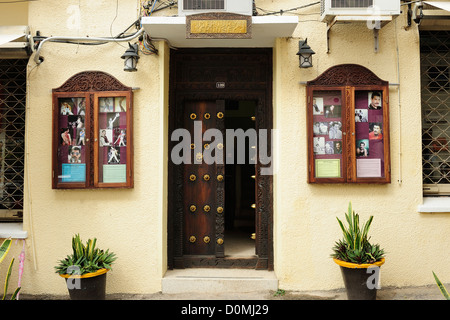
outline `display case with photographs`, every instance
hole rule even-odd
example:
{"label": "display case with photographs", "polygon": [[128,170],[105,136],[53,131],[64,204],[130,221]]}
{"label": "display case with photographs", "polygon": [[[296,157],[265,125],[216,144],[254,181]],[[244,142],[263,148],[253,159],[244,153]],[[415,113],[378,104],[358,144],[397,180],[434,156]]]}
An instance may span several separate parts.
{"label": "display case with photographs", "polygon": [[331,68],[314,80],[308,82],[307,92],[308,156],[308,183],[390,183],[389,123],[389,112],[388,83],[375,76],[370,70],[358,65],[341,65]]}
{"label": "display case with photographs", "polygon": [[342,141],[343,135],[342,94],[340,90],[315,91],[312,97],[312,129],[313,148],[314,178],[325,179],[331,178],[334,179],[342,179],[343,175],[343,157],[342,159],[343,147]]}
{"label": "display case with photographs", "polygon": [[56,168],[55,179],[59,185],[64,186],[83,187],[87,185],[88,181],[87,175],[89,163],[89,151],[86,145],[88,139],[86,134],[89,130],[89,124],[86,123],[86,119],[89,115],[89,110],[86,110],[86,104],[89,100],[88,96],[84,94],[65,94],[56,98],[54,102],[55,106],[56,120],[54,126],[56,150],[56,157],[54,161]]}
{"label": "display case with photographs", "polygon": [[129,143],[129,136],[131,131],[129,111],[129,98],[126,94],[120,95],[114,92],[109,94],[99,94],[95,95],[95,130],[97,145],[95,149],[95,162],[98,166],[98,170],[95,176],[95,185],[104,187],[110,185],[122,185],[127,183],[127,177],[129,174],[130,152]]}
{"label": "display case with photographs", "polygon": [[356,178],[385,178],[385,173],[384,167],[385,163],[385,122],[383,112],[383,92],[376,90],[355,90],[355,146],[356,168]]}
{"label": "display case with photographs", "polygon": [[84,188],[133,188],[132,98],[132,91],[131,87],[124,86],[113,77],[100,71],[90,71],[78,73],[68,80],[60,87],[53,90],[53,171],[52,188],[57,189]]}

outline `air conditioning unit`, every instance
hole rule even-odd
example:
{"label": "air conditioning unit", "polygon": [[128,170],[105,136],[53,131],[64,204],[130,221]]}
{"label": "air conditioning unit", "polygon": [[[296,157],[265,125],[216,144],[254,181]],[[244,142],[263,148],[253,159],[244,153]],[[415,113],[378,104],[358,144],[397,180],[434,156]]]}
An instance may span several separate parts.
{"label": "air conditioning unit", "polygon": [[178,0],[178,15],[183,16],[201,13],[219,12],[223,12],[247,15],[251,16],[253,8],[253,0]]}
{"label": "air conditioning unit", "polygon": [[400,0],[321,0],[321,22],[332,22],[337,17],[347,17],[348,20],[356,21],[360,20],[365,21],[374,16],[374,21],[378,17],[390,17],[400,15]]}

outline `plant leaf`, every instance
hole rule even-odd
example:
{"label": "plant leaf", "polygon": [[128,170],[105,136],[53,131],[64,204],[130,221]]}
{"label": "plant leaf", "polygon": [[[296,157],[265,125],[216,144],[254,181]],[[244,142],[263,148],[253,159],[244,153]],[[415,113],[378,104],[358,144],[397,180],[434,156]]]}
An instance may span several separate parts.
{"label": "plant leaf", "polygon": [[5,239],[0,247],[0,264],[3,261],[9,251],[9,250],[11,246],[12,242],[11,238],[7,238],[9,239]]}
{"label": "plant leaf", "polygon": [[432,271],[433,275],[438,286],[441,292],[445,298],[446,300],[450,300],[450,296],[444,285],[443,285],[434,272],[435,271]]}
{"label": "plant leaf", "polygon": [[14,262],[14,258],[13,258],[10,263],[7,273],[4,286],[4,291],[3,295],[2,300],[4,300],[6,296],[8,286],[12,268]]}

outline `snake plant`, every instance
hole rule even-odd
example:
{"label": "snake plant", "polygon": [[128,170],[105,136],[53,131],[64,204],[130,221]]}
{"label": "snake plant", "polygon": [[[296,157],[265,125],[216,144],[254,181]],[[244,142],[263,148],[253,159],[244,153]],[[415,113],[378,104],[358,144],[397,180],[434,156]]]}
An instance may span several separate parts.
{"label": "snake plant", "polygon": [[368,233],[374,216],[370,216],[367,222],[362,226],[359,219],[359,214],[355,213],[350,202],[348,208],[348,212],[344,215],[348,224],[348,228],[344,224],[338,217],[337,219],[340,227],[343,233],[343,239],[337,241],[333,249],[332,257],[343,261],[360,264],[373,263],[384,257],[385,253],[383,249],[377,244],[374,245],[370,243]]}
{"label": "snake plant", "polygon": [[108,250],[104,251],[97,248],[96,247],[97,238],[87,240],[86,244],[83,243],[78,233],[72,239],[72,248],[73,252],[64,259],[60,260],[55,268],[57,274],[72,274],[83,275],[83,274],[95,272],[103,268],[110,269],[112,264],[116,259],[116,255]]}
{"label": "snake plant", "polygon": [[[12,243],[12,240],[9,238],[4,240],[0,247],[0,263],[4,260],[7,254],[8,253]],[[4,286],[4,291],[3,295],[2,300],[5,300],[9,283],[11,273],[13,264],[14,262],[14,258],[13,258],[10,263],[8,268]],[[11,297],[11,300],[16,300],[17,295],[19,292],[21,288],[19,287],[15,289],[15,290]]]}

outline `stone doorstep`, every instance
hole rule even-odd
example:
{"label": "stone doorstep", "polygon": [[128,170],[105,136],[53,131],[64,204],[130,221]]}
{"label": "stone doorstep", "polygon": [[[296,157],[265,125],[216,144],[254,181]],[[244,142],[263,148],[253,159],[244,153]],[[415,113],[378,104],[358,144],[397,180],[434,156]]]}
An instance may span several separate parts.
{"label": "stone doorstep", "polygon": [[278,279],[273,271],[240,269],[223,269],[201,268],[190,268],[179,270],[168,270],[162,280],[162,294],[172,294],[193,292],[200,293],[220,293],[229,292],[242,293],[268,291],[276,291],[278,288]]}

